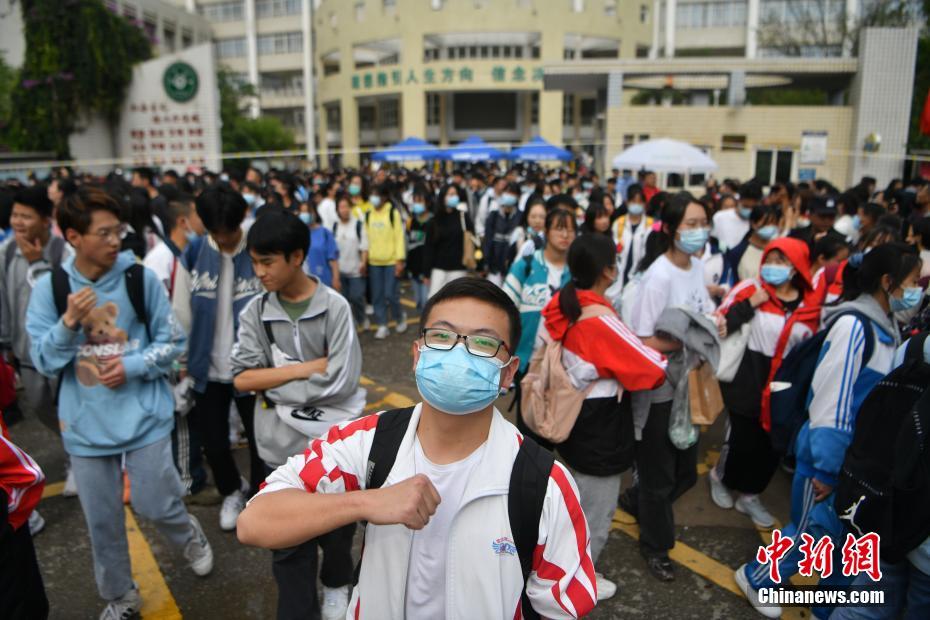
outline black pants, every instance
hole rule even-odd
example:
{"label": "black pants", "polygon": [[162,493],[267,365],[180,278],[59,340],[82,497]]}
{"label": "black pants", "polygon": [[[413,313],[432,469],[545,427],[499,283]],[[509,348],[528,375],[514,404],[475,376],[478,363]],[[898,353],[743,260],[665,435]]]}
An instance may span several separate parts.
{"label": "black pants", "polygon": [[18,530],[13,530],[6,519],[7,495],[0,490],[0,499],[3,505],[0,535],[0,615],[11,620],[43,620],[49,616],[49,606],[42,578],[37,561],[28,523],[24,523]]}
{"label": "black pants", "polygon": [[318,599],[316,579],[318,564],[318,547],[323,551],[323,559],[319,578],[325,587],[336,588],[351,584],[354,577],[354,568],[351,552],[356,523],[352,523],[295,547],[273,551],[272,569],[278,588],[277,620],[318,620],[320,616],[320,605]]}
{"label": "black pants", "polygon": [[204,453],[213,473],[215,484],[219,493],[224,497],[241,488],[240,473],[232,455],[229,439],[229,411],[231,402],[235,400],[237,410],[244,426],[249,445],[250,463],[250,495],[256,493],[264,479],[265,467],[257,453],[253,422],[255,397],[251,395],[247,396],[234,397],[234,389],[231,383],[208,382],[204,393],[197,395],[195,406],[189,414],[190,421],[203,446]]}
{"label": "black pants", "polygon": [[671,442],[668,435],[671,406],[670,402],[651,404],[647,421],[642,433],[642,441],[636,442],[635,460],[638,477],[638,491],[633,489],[628,497],[635,506],[640,530],[640,551],[647,556],[666,556],[675,543],[674,517],[672,504],[697,482],[697,444],[685,450],[679,450]]}
{"label": "black pants", "polygon": [[190,411],[187,415],[181,415],[175,411],[175,426],[172,432],[172,454],[181,479],[185,494],[197,494],[206,486],[207,476],[203,461],[200,437],[191,421]]}
{"label": "black pants", "polygon": [[729,433],[721,458],[723,462],[723,482],[729,489],[749,494],[758,494],[765,490],[777,469],[778,458],[772,447],[769,433],[762,428],[758,420],[731,412],[729,418]]}

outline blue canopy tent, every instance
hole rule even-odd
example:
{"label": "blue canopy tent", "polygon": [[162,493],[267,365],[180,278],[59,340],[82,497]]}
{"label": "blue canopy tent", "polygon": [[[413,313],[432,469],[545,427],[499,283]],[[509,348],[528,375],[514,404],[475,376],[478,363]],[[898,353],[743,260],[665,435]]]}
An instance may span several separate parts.
{"label": "blue canopy tent", "polygon": [[425,161],[447,159],[446,155],[442,150],[420,138],[411,137],[403,140],[382,150],[375,152],[372,156],[373,161],[396,163],[410,161]]}
{"label": "blue canopy tent", "polygon": [[551,161],[555,160],[566,161],[572,160],[573,156],[571,152],[567,150],[549,143],[538,136],[537,136],[525,144],[510,152],[510,158],[515,160],[526,161]]}
{"label": "blue canopy tent", "polygon": [[459,144],[445,149],[445,153],[448,159],[457,162],[478,162],[499,160],[507,158],[507,154],[493,147],[485,142],[478,136],[470,136]]}

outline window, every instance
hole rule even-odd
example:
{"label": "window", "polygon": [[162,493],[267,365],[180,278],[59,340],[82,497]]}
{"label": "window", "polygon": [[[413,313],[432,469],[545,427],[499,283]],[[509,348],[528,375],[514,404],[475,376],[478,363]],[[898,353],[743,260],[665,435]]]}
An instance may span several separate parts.
{"label": "window", "polygon": [[541,49],[539,45],[535,45],[531,47],[531,58],[535,59],[539,59],[541,55]]}
{"label": "window", "polygon": [[649,140],[651,135],[647,134],[640,134],[638,137],[638,142],[644,142]]}
{"label": "window", "polygon": [[339,103],[325,105],[326,123],[328,131],[341,131],[341,108]]}
{"label": "window", "polygon": [[255,9],[256,17],[260,19],[265,18],[298,15],[302,13],[301,0],[255,0]]}
{"label": "window", "polygon": [[167,52],[174,52],[176,49],[176,36],[177,32],[175,23],[164,19],[163,26],[163,43],[164,47]]}
{"label": "window", "polygon": [[636,45],[635,58],[648,58],[650,51],[650,46],[646,45]]}
{"label": "window", "polygon": [[379,101],[378,105],[379,109],[379,124],[381,128],[395,128],[399,127],[399,110],[398,99],[384,99]]}
{"label": "window", "polygon": [[641,23],[645,24],[648,20],[649,13],[649,9],[647,5],[644,4],[640,6],[639,18]]}
{"label": "window", "polygon": [[584,127],[589,127],[594,125],[596,114],[596,99],[592,98],[585,98],[580,100],[580,125]]}
{"label": "window", "polygon": [[198,6],[198,11],[208,20],[212,22],[216,22],[239,21],[244,19],[244,3],[240,0],[239,1],[225,2],[217,4],[208,4]]}
{"label": "window", "polygon": [[374,105],[361,105],[358,107],[359,123],[359,130],[375,130],[376,113],[376,109]]}
{"label": "window", "polygon": [[426,116],[427,120],[426,124],[431,127],[440,125],[441,119],[441,94],[437,93],[426,93]]}
{"label": "window", "polygon": [[440,50],[437,48],[424,49],[424,62],[429,62],[439,60],[440,54]]}
{"label": "window", "polygon": [[266,35],[261,35],[257,37],[257,51],[259,55],[272,55],[277,54],[300,53],[303,49],[303,36],[301,32],[290,32],[288,33],[277,33]]}
{"label": "window", "polygon": [[746,135],[724,134],[721,141],[721,151],[744,151],[746,147]]}
{"label": "window", "polygon": [[611,17],[615,17],[617,14],[617,5],[616,0],[604,0],[604,10],[605,16]]}
{"label": "window", "polygon": [[539,92],[534,92],[530,94],[531,104],[530,125],[539,125]]}
{"label": "window", "polygon": [[794,154],[792,150],[756,150],[755,177],[760,180],[766,185],[770,185],[776,182],[785,182],[790,181]]}
{"label": "window", "polygon": [[623,134],[623,149],[625,150],[631,147],[635,144],[635,134]]}
{"label": "window", "polygon": [[[218,58],[227,58],[244,57],[246,54],[246,41],[243,36],[238,38],[224,39],[219,39],[214,42],[216,54]],[[187,37],[185,47],[190,46],[190,39]]]}
{"label": "window", "polygon": [[340,54],[338,50],[335,50],[321,56],[321,61],[324,76],[338,74],[340,70]]}
{"label": "window", "polygon": [[562,122],[563,126],[574,126],[574,95],[566,92],[563,96],[563,117]]}
{"label": "window", "polygon": [[[191,29],[187,28],[182,28],[182,49],[186,49],[190,47],[193,43],[193,33]],[[245,41],[243,37],[242,41],[243,45],[243,56],[244,54],[244,43]]]}

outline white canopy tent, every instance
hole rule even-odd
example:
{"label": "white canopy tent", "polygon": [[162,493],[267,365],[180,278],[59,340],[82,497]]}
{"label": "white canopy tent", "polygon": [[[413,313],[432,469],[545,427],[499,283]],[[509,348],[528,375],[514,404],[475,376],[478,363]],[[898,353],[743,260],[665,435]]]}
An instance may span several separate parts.
{"label": "white canopy tent", "polygon": [[616,156],[612,162],[612,167],[621,170],[631,170],[635,171],[644,169],[660,173],[707,174],[717,171],[719,167],[715,161],[698,148],[685,142],[666,138],[662,138],[641,142],[632,146]]}

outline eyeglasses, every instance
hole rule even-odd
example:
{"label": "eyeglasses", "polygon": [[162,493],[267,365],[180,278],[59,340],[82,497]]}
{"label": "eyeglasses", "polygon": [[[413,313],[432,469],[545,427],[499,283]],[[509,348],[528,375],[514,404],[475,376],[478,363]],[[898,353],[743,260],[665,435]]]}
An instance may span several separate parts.
{"label": "eyeglasses", "polygon": [[450,330],[439,328],[428,328],[421,331],[425,346],[431,349],[446,351],[453,349],[460,339],[464,341],[467,351],[473,355],[486,358],[495,357],[502,347],[510,354],[510,351],[502,340],[493,337],[482,335],[476,335],[464,336]]}
{"label": "eyeglasses", "polygon": [[88,234],[98,237],[102,241],[108,240],[111,236],[115,236],[120,241],[126,238],[128,232],[128,228],[126,224],[122,224],[113,228],[101,228],[94,232]]}

